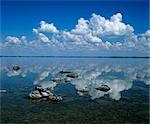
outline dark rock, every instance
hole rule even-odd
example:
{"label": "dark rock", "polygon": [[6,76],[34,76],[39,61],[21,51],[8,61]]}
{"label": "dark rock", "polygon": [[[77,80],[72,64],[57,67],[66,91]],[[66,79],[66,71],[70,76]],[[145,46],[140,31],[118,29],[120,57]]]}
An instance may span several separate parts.
{"label": "dark rock", "polygon": [[101,86],[94,89],[99,90],[105,92],[106,92],[110,90],[110,86],[109,88],[108,85],[101,85]]}
{"label": "dark rock", "polygon": [[69,73],[71,74],[67,74],[66,77],[74,78],[78,78],[78,74],[76,73]]}
{"label": "dark rock", "polygon": [[61,96],[51,95],[49,96],[49,100],[56,101],[58,102],[63,100]]}
{"label": "dark rock", "polygon": [[64,70],[60,71],[61,74],[66,74],[71,73],[73,72],[67,71],[62,71]]}
{"label": "dark rock", "polygon": [[13,68],[14,72],[15,71],[21,70],[20,69],[19,65],[14,65]]}

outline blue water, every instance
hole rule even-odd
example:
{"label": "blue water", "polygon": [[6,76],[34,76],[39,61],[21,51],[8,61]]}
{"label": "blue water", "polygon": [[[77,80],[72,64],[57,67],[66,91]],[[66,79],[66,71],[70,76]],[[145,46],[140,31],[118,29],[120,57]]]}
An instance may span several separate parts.
{"label": "blue water", "polygon": [[[58,124],[65,123],[80,124],[84,123],[86,124],[113,123],[142,123],[144,124],[149,123],[149,87],[150,81],[149,64],[149,60],[146,58],[47,58],[38,57],[40,58],[34,58],[22,57],[24,58],[16,57],[9,57],[5,58],[1,58],[1,64],[0,68],[1,74],[0,76],[1,80],[0,84],[1,88],[7,90],[7,93],[0,93],[1,101],[1,112],[0,119],[1,123],[51,123],[49,124],[58,123]],[[28,94],[33,90],[35,86],[47,87],[51,87],[51,92],[63,97],[63,101],[56,104],[49,101],[35,100],[28,100]],[[78,73],[79,77],[68,82],[55,83],[51,81],[53,77],[65,78],[58,71],[64,70],[73,72]],[[110,87],[110,91],[106,92],[101,91],[94,89],[102,84],[106,84]],[[17,72],[12,70],[13,65],[19,64],[21,69]],[[78,90],[81,89],[88,89],[88,92],[83,93]]]}

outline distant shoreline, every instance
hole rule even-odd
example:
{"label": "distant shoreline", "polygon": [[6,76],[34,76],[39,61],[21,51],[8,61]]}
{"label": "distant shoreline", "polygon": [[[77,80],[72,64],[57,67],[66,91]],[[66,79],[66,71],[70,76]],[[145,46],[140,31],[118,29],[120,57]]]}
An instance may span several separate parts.
{"label": "distant shoreline", "polygon": [[136,56],[0,56],[1,58],[14,57],[25,57],[23,58],[28,57],[30,57],[33,58],[31,57],[35,58],[33,57],[38,58],[150,58],[150,57],[144,57],[138,56],[140,57]]}

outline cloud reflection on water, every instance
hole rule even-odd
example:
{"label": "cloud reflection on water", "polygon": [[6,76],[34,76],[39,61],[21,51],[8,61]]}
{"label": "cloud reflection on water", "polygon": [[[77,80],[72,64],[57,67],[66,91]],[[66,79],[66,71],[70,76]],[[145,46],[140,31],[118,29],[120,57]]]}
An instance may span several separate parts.
{"label": "cloud reflection on water", "polygon": [[[149,86],[150,82],[150,76],[149,69],[147,68],[143,65],[137,65],[135,66],[131,65],[127,66],[119,65],[110,65],[110,64],[103,66],[99,66],[96,64],[90,64],[84,67],[83,66],[79,66],[75,67],[75,66],[71,64],[71,65],[51,66],[47,68],[43,68],[38,66],[21,68],[22,69],[18,71],[14,71],[5,67],[0,69],[5,71],[8,77],[16,76],[20,76],[24,77],[29,76],[29,73],[36,73],[39,75],[38,76],[33,82],[34,85],[38,85],[44,88],[51,88],[52,91],[58,84],[58,83],[52,81],[51,79],[55,77],[62,78],[69,78],[59,73],[59,71],[64,70],[68,70],[72,72],[75,72],[79,74],[79,77],[71,80],[67,83],[70,83],[75,86],[75,90],[76,89],[78,94],[82,96],[84,93],[79,91],[81,90],[85,90],[89,91],[85,94],[88,94],[91,98],[93,100],[97,98],[103,97],[104,95],[108,94],[110,98],[117,100],[121,99],[121,92],[129,89],[132,88],[133,82],[135,80],[142,81]],[[96,88],[102,85],[103,84],[107,84],[110,88],[109,92],[105,92],[95,89]],[[64,81],[60,82],[63,83],[63,82]]]}

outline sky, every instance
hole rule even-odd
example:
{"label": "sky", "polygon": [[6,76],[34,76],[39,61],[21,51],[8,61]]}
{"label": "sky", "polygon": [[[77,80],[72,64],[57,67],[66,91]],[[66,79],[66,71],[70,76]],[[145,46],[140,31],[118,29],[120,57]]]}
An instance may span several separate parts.
{"label": "sky", "polygon": [[100,1],[87,1],[83,0],[73,1],[65,1],[61,0],[57,1],[43,1],[37,0],[27,1],[1,0],[1,32],[0,45],[1,55],[68,55],[89,55],[112,56],[131,56],[148,56],[148,49],[150,45],[149,15],[149,2],[146,0],[131,0],[133,1],[125,0],[119,1],[112,0]]}

